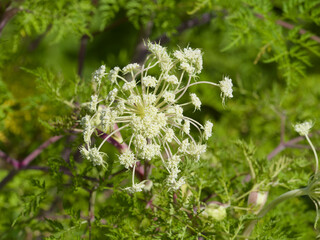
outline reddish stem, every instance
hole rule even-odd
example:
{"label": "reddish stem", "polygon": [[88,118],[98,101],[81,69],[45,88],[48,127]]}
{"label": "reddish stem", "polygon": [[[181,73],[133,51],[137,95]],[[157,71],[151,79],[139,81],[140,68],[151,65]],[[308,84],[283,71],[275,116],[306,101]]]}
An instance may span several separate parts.
{"label": "reddish stem", "polygon": [[64,136],[60,135],[58,136],[56,136],[52,137],[42,144],[35,150],[30,154],[20,163],[19,168],[23,168],[29,165],[43,150],[53,143],[59,140]]}
{"label": "reddish stem", "polygon": [[[272,159],[275,156],[282,151],[287,148],[297,148],[297,143],[304,140],[305,138],[303,136],[299,136],[286,142],[280,142],[280,143],[267,157],[268,160]],[[309,134],[309,137],[311,137],[315,135],[316,134],[320,134],[320,131],[316,131],[316,132]]]}
{"label": "reddish stem", "polygon": [[20,164],[19,161],[15,160],[17,159],[12,158],[2,151],[0,149],[0,158],[4,159],[7,163],[11,164],[15,169],[18,169]]}

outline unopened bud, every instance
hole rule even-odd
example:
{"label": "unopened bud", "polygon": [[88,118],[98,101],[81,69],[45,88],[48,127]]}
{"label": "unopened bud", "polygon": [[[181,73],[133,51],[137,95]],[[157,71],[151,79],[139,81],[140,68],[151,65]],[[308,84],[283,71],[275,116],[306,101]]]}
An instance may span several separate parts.
{"label": "unopened bud", "polygon": [[265,204],[267,200],[268,196],[268,192],[266,191],[254,191],[249,194],[248,202],[248,206],[251,207],[252,212],[256,214],[259,213],[262,208]]}

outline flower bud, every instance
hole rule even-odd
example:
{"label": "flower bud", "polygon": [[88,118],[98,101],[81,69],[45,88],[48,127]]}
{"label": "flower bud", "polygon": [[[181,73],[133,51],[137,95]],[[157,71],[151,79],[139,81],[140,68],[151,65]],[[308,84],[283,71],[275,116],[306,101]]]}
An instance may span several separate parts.
{"label": "flower bud", "polygon": [[204,211],[201,213],[203,217],[208,218],[212,218],[217,221],[222,221],[225,217],[226,219],[227,214],[226,209],[224,206],[216,204],[217,203],[211,203],[206,206]]}
{"label": "flower bud", "polygon": [[248,199],[248,206],[251,207],[251,211],[256,214],[259,213],[262,208],[265,204],[267,200],[268,196],[268,191],[254,191],[250,193]]}

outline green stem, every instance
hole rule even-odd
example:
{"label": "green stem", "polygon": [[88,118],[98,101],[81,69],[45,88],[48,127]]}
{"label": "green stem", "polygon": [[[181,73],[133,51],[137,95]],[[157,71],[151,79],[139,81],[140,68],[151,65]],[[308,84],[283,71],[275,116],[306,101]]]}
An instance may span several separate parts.
{"label": "green stem", "polygon": [[313,151],[315,157],[316,163],[315,175],[316,173],[317,175],[318,169],[318,157],[315,149],[310,139],[309,139],[308,135],[305,135],[305,136]]}
{"label": "green stem", "polygon": [[248,239],[255,226],[259,219],[265,216],[268,212],[274,208],[280,203],[288,199],[305,195],[307,195],[307,188],[303,188],[301,189],[297,189],[289,191],[281,195],[275,199],[261,210],[257,216],[257,219],[251,221],[244,231],[243,236],[247,238],[245,239]]}

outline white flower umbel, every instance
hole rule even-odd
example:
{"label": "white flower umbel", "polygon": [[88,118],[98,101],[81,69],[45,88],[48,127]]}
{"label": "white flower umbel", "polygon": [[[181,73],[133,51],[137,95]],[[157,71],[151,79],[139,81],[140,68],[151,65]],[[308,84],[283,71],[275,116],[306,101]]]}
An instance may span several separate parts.
{"label": "white flower umbel", "polygon": [[134,64],[129,64],[123,68],[123,72],[124,74],[132,72],[131,73],[138,71],[140,69],[140,65],[136,63],[132,63]]}
{"label": "white flower umbel", "polygon": [[[202,69],[202,52],[198,49],[186,48],[182,50],[175,51],[172,58],[163,46],[147,42],[150,53],[144,65],[130,64],[121,69],[117,67],[113,68],[108,75],[109,82],[112,87],[107,95],[100,96],[99,87],[96,91],[90,106],[91,114],[84,117],[82,122],[84,138],[88,148],[92,150],[91,156],[87,150],[82,150],[85,157],[97,165],[102,159],[97,157],[101,148],[108,139],[124,129],[128,136],[128,150],[119,156],[119,163],[128,169],[133,169],[132,180],[132,187],[126,189],[130,192],[143,191],[143,183],[134,184],[136,163],[140,162],[160,160],[168,173],[167,182],[169,189],[176,190],[186,181],[181,175],[179,167],[181,160],[188,158],[198,161],[202,153],[206,152],[206,145],[202,142],[207,140],[212,134],[212,123],[208,122],[204,126],[195,120],[183,114],[183,106],[194,105],[195,109],[200,110],[201,106],[201,101],[194,93],[190,93],[191,101],[184,103],[180,101],[190,86],[206,82],[197,82],[198,75]],[[96,129],[108,134],[97,148],[90,148],[90,138]],[[153,68],[160,70],[160,74],[153,74]],[[195,130],[200,137],[193,138]],[[220,87],[220,84],[210,83],[212,85]],[[94,152],[97,156],[91,157]]]}
{"label": "white flower umbel", "polygon": [[107,155],[106,154],[102,152],[99,152],[99,151],[96,147],[90,148],[88,150],[84,147],[81,147],[80,150],[81,155],[91,162],[95,166],[100,166],[105,167],[106,165],[106,163],[103,158]]}
{"label": "white flower umbel", "polygon": [[305,121],[307,122],[299,123],[298,123],[293,126],[295,131],[299,133],[300,135],[305,137],[307,140],[313,151],[315,157],[316,165],[315,170],[315,174],[319,173],[318,172],[319,163],[317,153],[313,144],[308,135],[310,131],[314,124],[312,121]]}
{"label": "white flower umbel", "polygon": [[212,130],[213,124],[209,121],[208,120],[205,124],[204,129],[204,136],[205,140],[208,140],[212,135]]}
{"label": "white flower umbel", "polygon": [[92,95],[91,97],[91,101],[89,105],[89,110],[93,112],[96,111],[96,107],[98,103],[98,96],[96,95]]}
{"label": "white flower umbel", "polygon": [[132,168],[136,162],[134,154],[130,151],[127,151],[125,152],[119,156],[119,158],[120,164],[124,165],[126,169]]}
{"label": "white flower umbel", "polygon": [[199,98],[198,98],[196,94],[193,93],[191,94],[190,95],[192,103],[195,107],[196,110],[200,110],[201,106],[201,102]]}
{"label": "white flower umbel", "polygon": [[110,71],[108,75],[108,77],[111,82],[112,83],[114,83],[112,84],[116,83],[118,75],[121,69],[119,67],[115,67],[111,70]]}
{"label": "white flower umbel", "polygon": [[101,67],[94,72],[92,76],[92,80],[97,83],[98,86],[100,86],[102,78],[106,75],[106,71],[105,73],[106,68],[105,65],[102,65]]}
{"label": "white flower umbel", "polygon": [[132,187],[128,187],[124,189],[127,191],[129,191],[127,192],[134,194],[132,193],[141,192],[145,187],[145,183],[143,182],[141,182],[137,184],[133,184]]}
{"label": "white flower umbel", "polygon": [[309,121],[305,121],[307,122],[299,123],[295,124],[294,126],[294,130],[302,136],[308,135],[310,130],[313,126],[313,122]]}
{"label": "white flower umbel", "polygon": [[224,77],[222,81],[219,82],[219,84],[221,91],[221,95],[223,104],[225,103],[225,99],[226,97],[231,98],[233,97],[233,91],[232,87],[233,87],[232,81],[229,77],[225,76],[227,77]]}
{"label": "white flower umbel", "polygon": [[203,66],[202,53],[200,49],[193,49],[189,47],[187,48],[182,49],[184,50],[179,50],[174,52],[174,55],[179,62],[180,64],[180,68],[187,72],[190,75],[200,74],[202,70]]}

